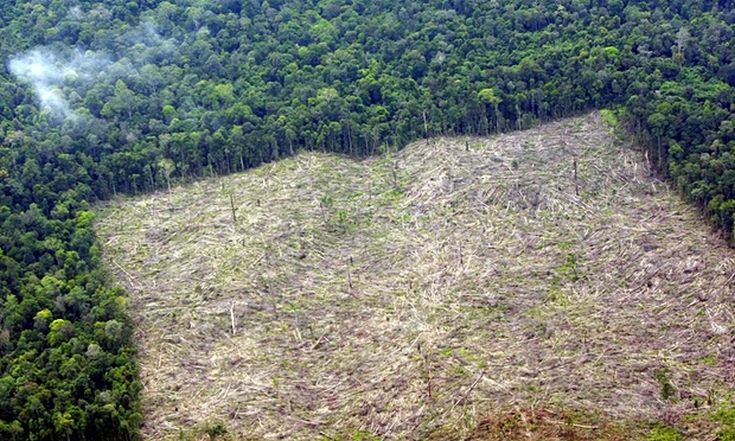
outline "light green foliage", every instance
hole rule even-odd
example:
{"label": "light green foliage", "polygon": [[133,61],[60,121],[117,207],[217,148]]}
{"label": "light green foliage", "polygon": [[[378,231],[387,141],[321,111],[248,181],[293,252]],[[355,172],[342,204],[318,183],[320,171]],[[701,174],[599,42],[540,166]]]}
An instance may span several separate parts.
{"label": "light green foliage", "polygon": [[574,282],[579,281],[579,275],[577,267],[578,262],[576,254],[572,253],[568,253],[565,258],[564,263],[559,267],[558,271],[560,275],[566,277],[569,281]]}
{"label": "light green foliage", "polygon": [[645,441],[684,441],[685,438],[675,429],[670,427],[664,426],[657,426],[650,431]]}
{"label": "light green foliage", "polygon": [[478,98],[483,102],[490,104],[496,105],[501,103],[502,99],[497,96],[493,88],[486,88],[478,92]]}
{"label": "light green foliage", "polygon": [[600,115],[604,122],[614,129],[618,128],[620,123],[617,115],[615,111],[610,109],[600,109]]}
{"label": "light green foliage", "polygon": [[726,403],[718,410],[713,415],[713,419],[721,424],[721,429],[719,435],[719,441],[735,441],[735,406],[731,403]]}
{"label": "light green foliage", "polygon": [[382,438],[367,431],[362,430],[358,430],[353,432],[351,436],[347,439],[350,441],[381,441]]}

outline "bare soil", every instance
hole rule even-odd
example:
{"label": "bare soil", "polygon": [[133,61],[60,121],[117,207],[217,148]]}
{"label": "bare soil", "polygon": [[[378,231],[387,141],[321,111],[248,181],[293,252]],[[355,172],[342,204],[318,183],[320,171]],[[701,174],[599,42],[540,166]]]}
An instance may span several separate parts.
{"label": "bare soil", "polygon": [[[152,195],[118,199],[101,207],[97,227],[109,268],[129,291],[144,383],[145,436],[152,440],[177,439],[183,431],[215,421],[224,422],[230,436],[252,439],[418,439],[494,439],[487,430],[502,412],[543,421],[560,420],[552,409],[582,409],[611,421],[655,421],[679,426],[693,416],[705,415],[735,389],[735,253],[708,227],[699,214],[652,174],[644,155],[617,139],[595,113],[520,132],[488,138],[451,138],[417,142],[400,151],[365,160],[308,152],[240,174],[210,179]],[[594,439],[596,427],[581,424],[587,434],[561,439]],[[712,434],[684,428],[689,439],[711,439]]]}

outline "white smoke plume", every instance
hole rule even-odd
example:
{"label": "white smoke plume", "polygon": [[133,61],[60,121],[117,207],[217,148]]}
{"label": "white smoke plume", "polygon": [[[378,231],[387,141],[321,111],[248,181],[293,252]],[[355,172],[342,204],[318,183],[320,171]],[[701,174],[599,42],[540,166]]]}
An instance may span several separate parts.
{"label": "white smoke plume", "polygon": [[149,22],[143,22],[117,38],[127,48],[126,52],[114,57],[98,51],[83,51],[74,48],[38,47],[11,57],[8,61],[8,69],[16,78],[31,83],[42,109],[48,111],[55,117],[64,119],[80,116],[70,107],[69,95],[74,92],[82,96],[91,85],[101,82],[112,84],[118,79],[124,79],[137,76],[142,65],[162,56],[176,46],[173,41],[163,39],[157,32],[154,25]]}
{"label": "white smoke plume", "polygon": [[105,69],[109,64],[109,59],[103,55],[90,51],[83,53],[79,51],[69,51],[64,55],[47,48],[38,48],[13,57],[9,60],[8,67],[10,72],[17,77],[32,84],[37,97],[42,107],[56,116],[67,118],[73,115],[67,97],[67,92],[71,91],[75,85],[96,80],[104,74]]}

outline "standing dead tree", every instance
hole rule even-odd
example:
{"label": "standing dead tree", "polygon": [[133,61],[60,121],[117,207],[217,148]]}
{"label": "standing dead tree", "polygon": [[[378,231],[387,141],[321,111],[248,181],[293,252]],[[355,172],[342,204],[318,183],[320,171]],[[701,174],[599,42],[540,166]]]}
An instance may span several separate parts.
{"label": "standing dead tree", "polygon": [[230,312],[231,326],[231,330],[233,335],[237,334],[236,333],[236,324],[234,310],[234,302],[231,302],[229,312]]}
{"label": "standing dead tree", "polygon": [[236,206],[235,208],[234,197],[231,193],[230,196],[230,203],[232,216],[233,226],[237,226]]}
{"label": "standing dead tree", "polygon": [[562,132],[560,141],[562,149],[561,149],[563,154],[571,153],[573,165],[573,178],[575,190],[575,195],[579,196],[578,166],[576,153],[572,152],[569,152],[567,141],[568,129],[566,129]]}

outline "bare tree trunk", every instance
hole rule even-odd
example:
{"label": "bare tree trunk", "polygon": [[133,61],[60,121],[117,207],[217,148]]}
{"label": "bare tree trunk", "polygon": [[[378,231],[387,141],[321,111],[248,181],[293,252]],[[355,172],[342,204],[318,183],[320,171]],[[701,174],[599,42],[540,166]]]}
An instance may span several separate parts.
{"label": "bare tree trunk", "polygon": [[398,168],[398,161],[396,160],[392,174],[394,187],[397,191],[398,188],[398,178],[397,174]]}
{"label": "bare tree trunk", "polygon": [[234,302],[232,302],[231,301],[229,313],[230,311],[231,324],[232,334],[235,335],[236,333],[236,325],[234,313]]}
{"label": "bare tree trunk", "polygon": [[232,194],[230,194],[231,210],[232,214],[233,226],[236,226],[237,222],[236,214],[236,210],[234,202],[234,198]]}
{"label": "bare tree trunk", "polygon": [[499,107],[497,103],[494,103],[494,115],[496,123],[496,133],[499,133],[500,131],[500,126],[499,111]]}
{"label": "bare tree trunk", "polygon": [[354,153],[354,146],[352,137],[351,128],[350,124],[348,122],[347,126],[347,130],[349,146],[350,155],[351,157]]}
{"label": "bare tree trunk", "polygon": [[522,128],[521,114],[520,105],[518,104],[516,104],[516,110],[517,118],[516,125],[518,130],[521,130]]}
{"label": "bare tree trunk", "polygon": [[425,109],[422,113],[424,126],[424,137],[428,139],[428,124],[427,117]]}

